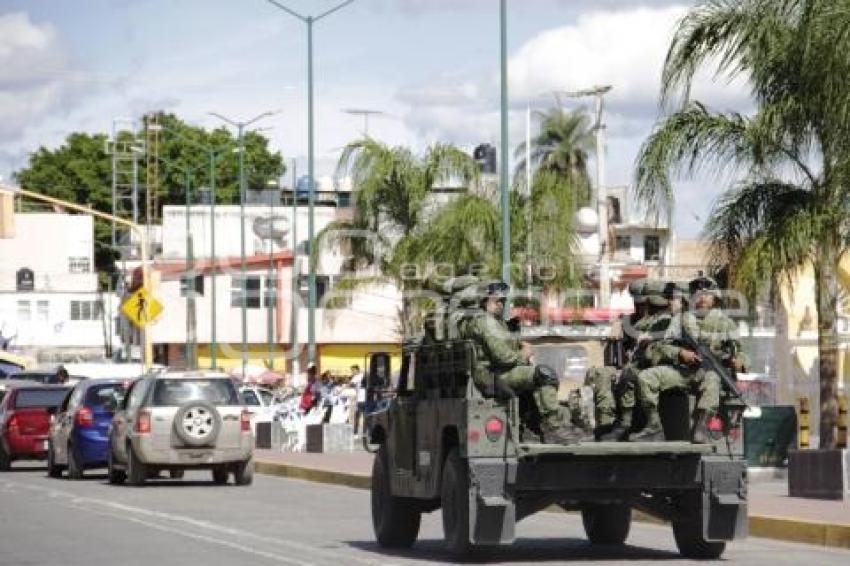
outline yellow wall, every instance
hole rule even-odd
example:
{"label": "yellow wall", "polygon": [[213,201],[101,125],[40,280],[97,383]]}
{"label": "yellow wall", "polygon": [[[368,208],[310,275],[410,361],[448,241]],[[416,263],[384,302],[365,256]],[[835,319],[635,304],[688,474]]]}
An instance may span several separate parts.
{"label": "yellow wall", "polygon": [[[241,367],[242,360],[241,345],[230,348],[217,347],[217,366],[227,371]],[[248,364],[258,366],[266,366],[265,362],[269,360],[269,351],[267,345],[252,344],[248,346]],[[287,363],[286,352],[283,346],[277,345],[273,352],[273,370],[278,371],[285,371]],[[198,368],[211,368],[211,348],[209,344],[198,344]]]}
{"label": "yellow wall", "polygon": [[325,344],[319,346],[320,371],[330,371],[335,374],[348,374],[352,365],[357,365],[365,372],[365,358],[369,353],[379,351],[390,352],[392,357],[391,365],[392,373],[400,369],[401,357],[401,346],[397,344]]}

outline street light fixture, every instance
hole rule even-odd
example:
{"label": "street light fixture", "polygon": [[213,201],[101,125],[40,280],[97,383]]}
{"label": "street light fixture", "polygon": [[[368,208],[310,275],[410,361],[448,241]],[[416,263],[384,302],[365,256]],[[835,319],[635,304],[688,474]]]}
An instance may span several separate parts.
{"label": "street light fixture", "polygon": [[[307,72],[308,94],[308,240],[312,247],[314,238],[314,207],[315,201],[314,178],[314,123],[313,100],[313,24],[354,2],[354,0],[346,0],[316,16],[309,15],[305,16],[295,11],[276,0],[266,0],[271,4],[306,24],[307,30]],[[315,317],[316,299],[316,275],[315,254],[309,253],[308,302],[308,360],[312,363],[316,363]]]}
{"label": "street light fixture", "polygon": [[604,101],[604,95],[613,89],[612,85],[603,85],[576,91],[557,91],[555,96],[559,93],[571,98],[578,98],[591,96],[595,97],[596,108],[595,106],[596,119],[594,126],[596,143],[597,185],[596,197],[598,220],[598,236],[600,244],[600,306],[604,308],[608,307],[610,300],[610,287],[608,258],[610,251],[607,247],[608,231],[607,195],[605,181],[604,131],[606,126],[603,121]]}
{"label": "street light fixture", "polygon": [[216,285],[215,211],[216,203],[216,162],[225,152],[231,148],[229,143],[216,147],[211,147],[191,139],[179,133],[178,131],[156,123],[157,129],[162,129],[187,144],[207,152],[209,159],[210,195],[210,263],[212,271],[210,277],[211,328],[210,339],[210,367],[214,370],[217,366],[217,323],[216,316],[217,310]]}
{"label": "street light fixture", "polygon": [[246,243],[245,224],[245,208],[246,192],[244,164],[245,149],[244,144],[244,133],[246,127],[264,118],[271,117],[280,111],[266,111],[246,121],[236,121],[217,113],[211,112],[209,114],[229,124],[237,129],[238,135],[240,203],[240,251],[241,263],[240,267],[241,275],[240,293],[241,299],[241,327],[242,349],[242,375],[244,379],[246,371],[248,353],[247,348],[247,296],[245,247]]}

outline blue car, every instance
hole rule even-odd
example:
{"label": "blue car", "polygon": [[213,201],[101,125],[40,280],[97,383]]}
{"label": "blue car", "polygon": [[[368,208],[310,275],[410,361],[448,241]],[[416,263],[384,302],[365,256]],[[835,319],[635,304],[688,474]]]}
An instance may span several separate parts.
{"label": "blue car", "polygon": [[71,391],[62,404],[51,425],[48,441],[48,476],[59,477],[66,468],[69,479],[81,479],[85,469],[107,467],[109,431],[115,409],[123,398],[128,380],[116,379],[93,379],[79,382]]}

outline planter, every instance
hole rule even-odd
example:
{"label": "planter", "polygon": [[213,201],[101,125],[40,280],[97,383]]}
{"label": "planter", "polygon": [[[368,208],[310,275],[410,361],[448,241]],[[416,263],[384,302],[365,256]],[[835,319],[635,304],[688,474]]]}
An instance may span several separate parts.
{"label": "planter", "polygon": [[841,500],[847,497],[850,489],[850,452],[845,449],[808,449],[804,450],[790,450],[788,472],[789,496],[820,499]]}

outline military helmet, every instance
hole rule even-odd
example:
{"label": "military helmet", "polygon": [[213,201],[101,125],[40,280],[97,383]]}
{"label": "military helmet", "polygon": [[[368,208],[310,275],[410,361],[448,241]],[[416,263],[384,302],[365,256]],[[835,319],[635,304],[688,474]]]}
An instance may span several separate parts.
{"label": "military helmet", "polygon": [[510,290],[510,286],[506,283],[500,280],[493,280],[485,284],[483,289],[487,298],[504,298],[506,299]]}
{"label": "military helmet", "polygon": [[679,298],[687,301],[689,293],[689,286],[679,281],[670,281],[665,283],[663,293],[664,296],[669,299],[675,298]]}
{"label": "military helmet", "polygon": [[645,291],[647,280],[645,279],[640,279],[630,282],[628,289],[634,304],[645,304],[647,301],[647,297]]}
{"label": "military helmet", "polygon": [[662,307],[668,306],[669,302],[667,298],[664,294],[665,286],[665,282],[658,280],[652,279],[647,281],[646,286],[644,291],[648,298],[649,304],[653,306]]}
{"label": "military helmet", "polygon": [[708,292],[717,297],[719,297],[719,290],[716,281],[709,277],[703,276],[702,275],[690,281],[689,286],[689,290],[691,294],[697,294],[703,292]]}

